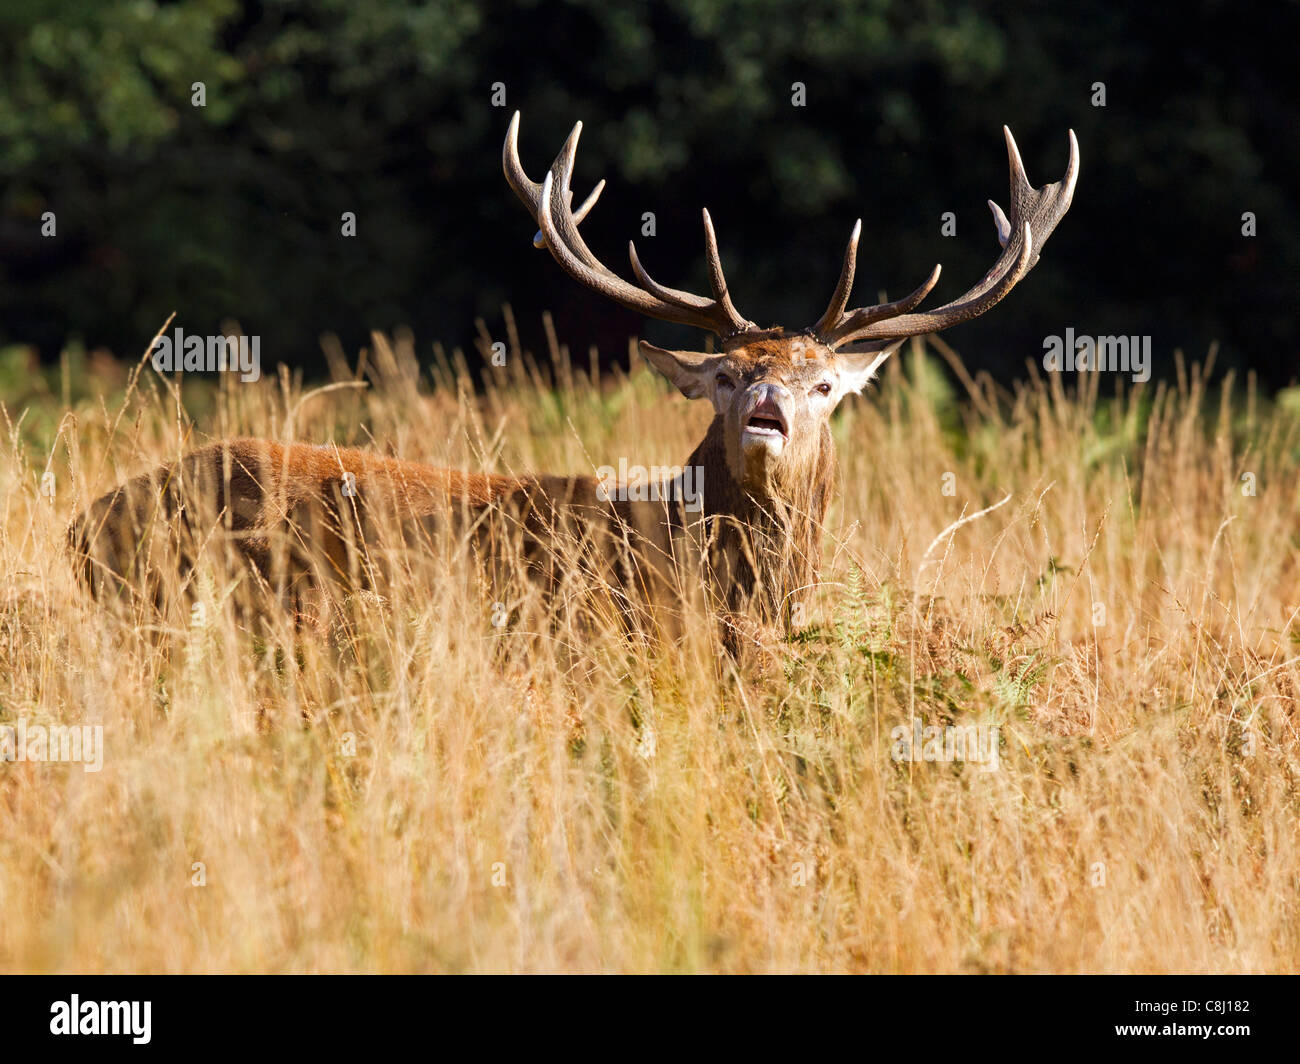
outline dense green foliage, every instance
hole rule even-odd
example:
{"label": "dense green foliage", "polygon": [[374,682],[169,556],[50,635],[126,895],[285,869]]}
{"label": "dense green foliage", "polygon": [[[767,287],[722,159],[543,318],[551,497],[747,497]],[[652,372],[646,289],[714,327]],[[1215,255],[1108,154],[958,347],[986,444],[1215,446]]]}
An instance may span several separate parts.
{"label": "dense green foliage", "polygon": [[[946,267],[937,298],[952,298],[981,276],[997,252],[984,199],[1007,194],[1000,124],[1012,125],[1035,183],[1057,179],[1065,166],[1067,127],[1077,130],[1085,161],[1075,204],[1033,276],[1001,311],[950,336],[973,364],[1015,377],[1051,332],[1151,334],[1159,372],[1178,346],[1197,356],[1218,339],[1230,359],[1288,379],[1300,336],[1296,312],[1300,80],[1266,59],[1272,41],[1295,40],[1296,8],[1192,0],[1172,19],[1137,6],[1084,2],[1056,7],[883,0],[675,0],[662,4],[356,0],[103,0],[99,3],[10,0],[0,18],[0,342],[36,342],[47,358],[74,337],[133,356],[171,310],[189,332],[211,332],[228,319],[263,338],[263,359],[316,366],[320,332],[337,331],[351,348],[371,329],[410,323],[422,341],[468,342],[477,315],[499,332],[501,303],[512,302],[526,330],[553,308],[564,339],[617,352],[639,321],[583,292],[528,244],[533,228],[500,177],[500,145],[511,110],[523,110],[522,157],[538,177],[576,118],[586,123],[577,176],[579,195],[603,175],[611,186],[584,231],[611,267],[626,270],[625,241],[636,235],[647,266],[666,284],[704,288],[698,207],[711,207],[739,307],[753,319],[804,325],[822,311],[852,219],[864,218],[858,299],[910,290],[937,260]],[[687,343],[688,333],[652,325],[651,338]],[[656,213],[657,236],[639,237],[644,211]],[[356,212],[357,236],[340,235],[342,212]],[[940,235],[943,212],[956,212],[956,237]],[[1245,211],[1257,215],[1258,236],[1241,235]],[[41,236],[43,212],[55,212],[57,235]],[[191,106],[195,81],[205,84],[206,107]],[[793,83],[806,86],[806,107],[792,105]],[[1106,107],[1093,106],[1094,83],[1105,83]],[[505,84],[505,107],[492,106],[496,82]]]}

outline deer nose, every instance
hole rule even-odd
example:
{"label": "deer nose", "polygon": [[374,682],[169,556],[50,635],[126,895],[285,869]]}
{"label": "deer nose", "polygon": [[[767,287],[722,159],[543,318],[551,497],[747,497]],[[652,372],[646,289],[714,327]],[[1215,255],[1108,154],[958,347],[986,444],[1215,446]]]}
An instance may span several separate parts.
{"label": "deer nose", "polygon": [[767,381],[760,381],[750,386],[745,395],[745,410],[747,415],[759,408],[770,410],[774,408],[784,414],[788,413],[793,399],[792,393],[784,386],[778,383]]}

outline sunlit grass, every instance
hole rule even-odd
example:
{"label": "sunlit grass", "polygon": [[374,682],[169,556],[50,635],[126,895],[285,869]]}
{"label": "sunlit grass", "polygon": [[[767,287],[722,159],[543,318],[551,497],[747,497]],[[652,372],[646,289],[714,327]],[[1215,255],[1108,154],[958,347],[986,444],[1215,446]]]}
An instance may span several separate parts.
{"label": "sunlit grass", "polygon": [[[0,557],[0,722],[103,724],[107,749],[102,771],[45,763],[0,764],[0,969],[8,971],[601,971],[1136,972],[1295,971],[1300,953],[1300,807],[1296,716],[1300,419],[1288,397],[1276,405],[1192,366],[1173,388],[1150,386],[1099,400],[1095,381],[1068,396],[1059,378],[1004,392],[977,378],[974,397],[945,382],[942,361],[916,347],[893,359],[878,388],[837,414],[841,491],[828,523],[823,585],[775,671],[750,672],[721,657],[708,618],[694,617],[679,645],[632,645],[614,625],[578,633],[563,624],[497,628],[472,579],[429,560],[379,596],[359,594],[327,634],[270,615],[254,624],[229,607],[228,577],[203,572],[194,583],[203,621],[121,616],[78,588],[64,552],[64,529],[78,509],[122,479],[214,438],[242,434],[370,446],[417,460],[475,470],[583,472],[623,456],[647,466],[683,462],[709,418],[641,368],[596,378],[558,347],[533,364],[515,346],[484,386],[400,336],[366,351],[359,387],[317,393],[288,378],[217,387],[174,384],[80,352],[44,377],[16,350],[1,356]],[[998,724],[1000,767],[892,760],[891,731],[919,716],[926,725]],[[356,374],[357,359],[332,350],[336,379]],[[1004,505],[942,537],[946,528],[1010,495]]]}

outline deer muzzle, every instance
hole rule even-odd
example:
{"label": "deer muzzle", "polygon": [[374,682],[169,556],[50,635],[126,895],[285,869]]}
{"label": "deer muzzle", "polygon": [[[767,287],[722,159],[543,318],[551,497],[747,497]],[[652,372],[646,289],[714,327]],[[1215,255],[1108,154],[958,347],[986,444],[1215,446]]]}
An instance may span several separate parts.
{"label": "deer muzzle", "polygon": [[792,398],[788,390],[781,386],[768,383],[760,383],[753,386],[745,393],[741,419],[741,444],[743,450],[763,449],[773,456],[779,455],[789,440]]}

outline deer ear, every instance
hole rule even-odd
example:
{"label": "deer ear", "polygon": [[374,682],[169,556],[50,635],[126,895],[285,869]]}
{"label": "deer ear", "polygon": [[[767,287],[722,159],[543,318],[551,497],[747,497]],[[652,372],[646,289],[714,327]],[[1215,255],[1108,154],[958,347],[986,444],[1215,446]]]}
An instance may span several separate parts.
{"label": "deer ear", "polygon": [[875,377],[879,368],[894,351],[902,344],[902,340],[892,340],[885,343],[863,345],[857,350],[845,350],[836,352],[834,362],[840,378],[841,396],[852,393],[857,395]]}
{"label": "deer ear", "polygon": [[708,397],[708,380],[722,356],[682,351],[671,351],[659,348],[644,341],[639,341],[639,351],[646,360],[680,390],[684,396],[691,399]]}

